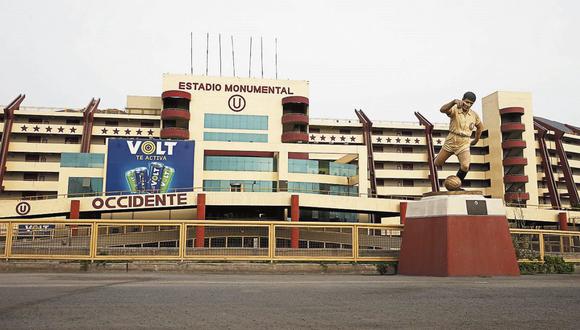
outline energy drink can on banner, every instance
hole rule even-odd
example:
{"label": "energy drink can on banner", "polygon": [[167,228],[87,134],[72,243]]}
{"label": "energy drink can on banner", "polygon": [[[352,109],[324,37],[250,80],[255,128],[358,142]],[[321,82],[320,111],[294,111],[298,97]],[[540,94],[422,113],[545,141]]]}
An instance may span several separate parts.
{"label": "energy drink can on banner", "polygon": [[164,164],[157,162],[153,162],[149,164],[150,186],[151,193],[152,192],[158,192],[160,188],[163,173],[164,169]]}
{"label": "energy drink can on banner", "polygon": [[175,171],[172,167],[166,166],[165,166],[163,170],[159,192],[164,193],[168,192],[170,185],[171,182],[175,173]]}
{"label": "energy drink can on banner", "polygon": [[131,193],[135,193],[138,191],[137,188],[137,182],[135,173],[135,169],[131,169],[133,170],[126,171],[125,176],[129,189]]}
{"label": "energy drink can on banner", "polygon": [[150,188],[149,185],[149,180],[148,169],[145,167],[139,167],[134,169],[135,172],[137,192],[142,192],[146,191]]}

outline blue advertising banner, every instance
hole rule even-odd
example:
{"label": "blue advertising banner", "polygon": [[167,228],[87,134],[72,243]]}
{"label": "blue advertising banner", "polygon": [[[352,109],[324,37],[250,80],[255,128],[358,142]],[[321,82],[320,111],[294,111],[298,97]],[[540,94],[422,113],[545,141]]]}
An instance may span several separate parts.
{"label": "blue advertising banner", "polygon": [[47,224],[23,224],[18,226],[18,237],[29,237],[27,236],[36,237],[44,237],[51,236],[52,231],[55,229],[55,225]]}
{"label": "blue advertising banner", "polygon": [[143,193],[164,193],[182,190],[193,187],[195,141],[176,141],[156,139],[145,140],[133,139],[108,139],[106,178],[106,192]]}

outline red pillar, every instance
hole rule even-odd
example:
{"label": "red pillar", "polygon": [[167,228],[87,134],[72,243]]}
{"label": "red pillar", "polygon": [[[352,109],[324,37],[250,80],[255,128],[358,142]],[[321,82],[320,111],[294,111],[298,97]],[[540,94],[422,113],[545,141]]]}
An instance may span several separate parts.
{"label": "red pillar", "polygon": [[[291,195],[291,222],[295,222],[299,221],[299,195]],[[291,248],[295,249],[299,248],[299,228],[291,228]]]}
{"label": "red pillar", "polygon": [[[201,193],[197,195],[197,220],[206,220],[206,194]],[[196,233],[195,248],[203,248],[205,240],[205,230],[204,226],[196,226]]]}
{"label": "red pillar", "polygon": [[14,111],[19,109],[20,104],[21,104],[25,97],[25,95],[21,94],[11,102],[4,110],[4,127],[1,141],[0,146],[0,193],[4,190],[3,182],[6,171],[6,164],[7,160],[11,134],[14,118]]}
{"label": "red pillar", "polygon": [[94,121],[94,114],[101,100],[93,98],[92,99],[83,112],[83,128],[81,142],[81,153],[89,153],[91,144],[92,132]]}
{"label": "red pillar", "polygon": [[563,212],[559,212],[561,213],[558,213],[559,226],[560,230],[568,230],[568,220],[567,213]]}
{"label": "red pillar", "polygon": [[408,202],[400,202],[400,224],[404,225],[406,221],[406,217]]}
{"label": "red pillar", "polygon": [[[78,200],[71,200],[70,203],[70,208],[69,219],[79,219],[80,217],[80,201]],[[78,229],[77,225],[73,225],[72,227],[71,225],[71,235],[73,236],[77,236],[78,234]]]}
{"label": "red pillar", "polygon": [[80,217],[80,200],[71,200],[70,203],[70,210],[69,219],[79,219]]}

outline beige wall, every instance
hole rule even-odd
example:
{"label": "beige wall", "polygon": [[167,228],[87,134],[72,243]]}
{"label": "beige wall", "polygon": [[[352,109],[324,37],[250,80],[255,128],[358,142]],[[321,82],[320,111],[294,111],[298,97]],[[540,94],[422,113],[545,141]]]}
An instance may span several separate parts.
{"label": "beige wall", "polygon": [[[204,113],[247,115],[265,115],[269,117],[267,131],[234,130],[226,130],[230,132],[253,133],[268,134],[268,143],[281,143],[282,126],[281,122],[282,114],[282,98],[289,96],[309,96],[307,81],[279,80],[244,78],[229,78],[183,75],[176,75],[164,74],[163,79],[163,91],[174,90],[182,90],[191,93],[190,112],[191,116],[189,128],[190,132],[190,139],[203,142],[203,132],[213,130],[204,128]],[[224,91],[227,85],[240,85],[285,87],[291,91],[292,95],[286,94],[273,94],[228,92]],[[245,108],[239,112],[232,111],[228,105],[229,98],[237,93],[245,98],[246,104]],[[192,83],[209,84],[213,86],[221,86],[221,91],[205,91],[181,88],[183,84]],[[212,131],[227,131],[221,129]]]}
{"label": "beige wall", "polygon": [[484,124],[488,130],[490,172],[491,186],[487,192],[494,197],[503,198],[505,188],[503,181],[504,171],[502,162],[503,158],[503,150],[501,146],[502,137],[501,128],[501,118],[499,113],[499,109],[510,107],[524,107],[524,114],[521,118],[522,122],[526,127],[521,138],[528,144],[523,151],[524,158],[527,158],[529,164],[524,167],[524,172],[528,177],[528,182],[525,186],[525,190],[530,196],[529,204],[538,204],[538,195],[536,163],[532,100],[531,93],[523,92],[511,92],[499,91],[483,98],[483,116]]}
{"label": "beige wall", "polygon": [[[260,79],[248,78],[230,78],[165,74],[163,78],[163,91],[174,90],[181,90],[191,93],[190,112],[191,118],[189,124],[190,139],[196,141],[194,172],[194,187],[203,187],[203,179],[226,180],[235,179],[276,181],[280,180],[337,183],[347,184],[346,178],[341,178],[318,175],[312,175],[306,176],[298,174],[288,173],[288,152],[302,152],[326,154],[330,154],[337,159],[348,153],[353,153],[358,155],[359,168],[366,168],[366,150],[357,146],[350,146],[338,145],[332,147],[307,144],[299,144],[281,143],[282,127],[282,98],[290,96],[309,96],[309,83],[305,81]],[[203,171],[203,164],[204,150],[265,151],[276,153],[278,160],[278,173]],[[268,130],[214,129],[204,128],[204,117],[206,113],[241,115],[268,115]],[[256,143],[203,141],[203,132],[222,132],[268,134],[268,143]],[[226,87],[235,85],[265,86],[285,88],[289,94],[274,94],[231,92],[225,91]],[[228,105],[229,98],[236,94],[242,95],[246,101],[246,107],[240,112],[233,112]],[[365,172],[358,190],[365,193],[369,183]],[[195,90],[193,83],[204,84],[210,84],[213,90]],[[216,92],[216,86],[220,86],[221,90]],[[190,83],[191,89],[187,89],[187,83]]]}

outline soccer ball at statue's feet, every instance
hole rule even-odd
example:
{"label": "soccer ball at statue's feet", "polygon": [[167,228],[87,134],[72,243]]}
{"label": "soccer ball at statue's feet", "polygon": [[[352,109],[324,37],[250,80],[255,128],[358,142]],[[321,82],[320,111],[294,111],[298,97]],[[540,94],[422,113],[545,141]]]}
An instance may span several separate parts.
{"label": "soccer ball at statue's feet", "polygon": [[445,188],[449,191],[456,191],[461,190],[461,184],[462,182],[460,178],[454,175],[450,175],[452,176],[449,176],[445,179],[444,184]]}

